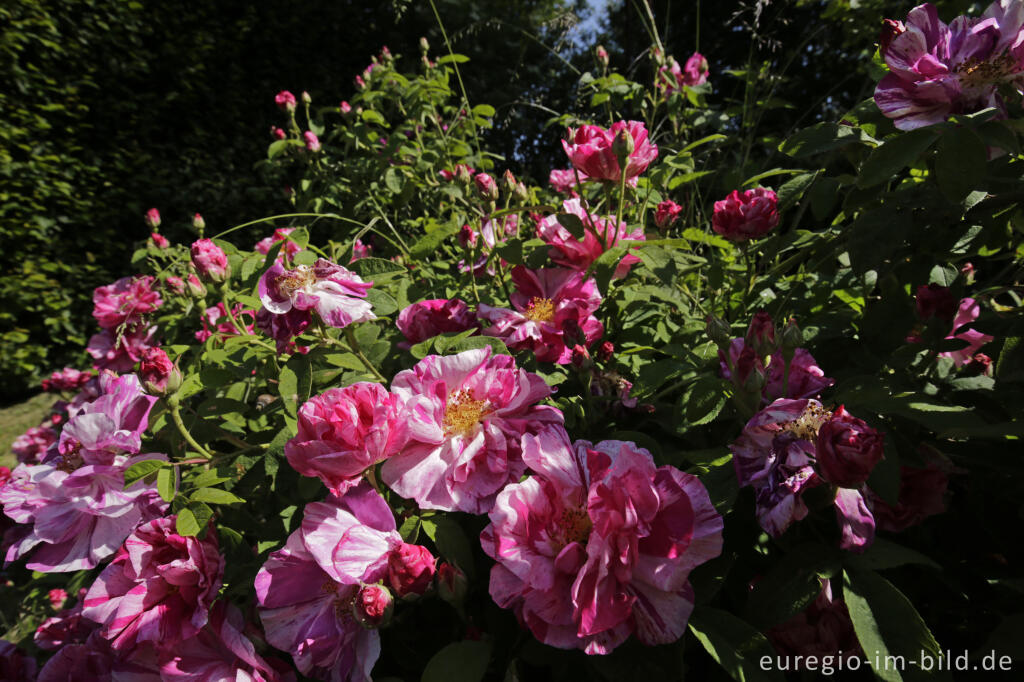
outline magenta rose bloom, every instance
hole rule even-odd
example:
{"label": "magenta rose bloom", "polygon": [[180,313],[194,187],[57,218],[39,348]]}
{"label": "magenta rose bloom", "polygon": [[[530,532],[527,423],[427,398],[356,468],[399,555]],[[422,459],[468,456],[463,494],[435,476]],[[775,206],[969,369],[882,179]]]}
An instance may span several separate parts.
{"label": "magenta rose bloom", "polygon": [[656,226],[660,229],[664,229],[675,223],[683,209],[682,206],[670,200],[664,200],[657,205],[654,219]]}
{"label": "magenta rose bloom", "polygon": [[925,468],[901,466],[899,490],[897,504],[891,505],[869,489],[867,495],[878,529],[891,532],[900,532],[923,521],[927,517],[942,513],[946,510],[946,498],[949,480],[948,467],[930,462]]}
{"label": "magenta rose bloom", "polygon": [[841,487],[856,488],[866,481],[872,469],[883,458],[883,437],[881,433],[867,425],[864,421],[855,417],[840,406],[821,427],[817,436],[816,448],[819,471],[826,480]]}
{"label": "magenta rose bloom", "polygon": [[703,84],[707,81],[709,73],[709,66],[705,57],[698,52],[694,52],[687,60],[684,67],[680,67],[679,62],[670,57],[670,65],[660,67],[659,72],[663,75],[658,85],[665,89],[666,96],[681,90],[685,87],[691,87]]}
{"label": "magenta rose bloom", "polygon": [[196,635],[208,621],[210,607],[220,590],[223,565],[215,532],[211,528],[204,539],[181,536],[175,532],[175,516],[154,520],[139,527],[129,536],[112,561],[95,580],[84,600],[83,616],[101,624],[101,632],[115,650],[127,651],[144,642],[150,642],[159,647],[173,646]]}
{"label": "magenta rose bloom", "polygon": [[[657,146],[648,141],[648,132],[642,122],[632,121],[616,121],[608,130],[594,125],[584,125],[577,129],[569,129],[569,140],[563,140],[562,144],[573,166],[591,179],[619,183],[624,172],[627,180],[635,186],[635,178],[645,171],[658,154]],[[612,145],[617,135],[624,129],[632,139],[634,147],[628,158],[625,170],[620,168],[617,156],[613,150]]]}
{"label": "magenta rose bloom", "polygon": [[588,178],[585,173],[577,171],[575,172],[571,169],[551,169],[549,176],[549,183],[553,190],[559,193],[564,194],[574,195],[576,187],[577,173],[578,173],[580,183],[585,182]]}
{"label": "magenta rose bloom", "polygon": [[229,265],[227,257],[224,251],[210,239],[200,239],[193,243],[190,250],[192,263],[201,279],[207,282],[213,282],[217,283],[225,281],[229,275]]}
{"label": "magenta rose bloom", "polygon": [[511,275],[516,290],[511,296],[512,310],[480,304],[478,314],[481,321],[491,324],[483,330],[484,334],[502,339],[511,350],[530,349],[541,362],[570,363],[573,349],[566,342],[564,331],[567,325],[576,324],[573,328],[583,336],[587,346],[603,336],[604,326],[593,314],[600,306],[602,301],[593,278],[584,280],[582,272],[561,268],[544,268],[534,271],[520,265],[513,268]]}
{"label": "magenta rose bloom", "polygon": [[760,237],[769,232],[778,225],[777,196],[774,191],[763,187],[741,192],[736,189],[723,200],[715,202],[712,218],[712,228],[718,234],[732,241],[741,242]]}
{"label": "magenta rose bloom", "polygon": [[1020,91],[1024,82],[1024,46],[1020,5],[1012,0],[992,2],[981,18],[957,17],[949,26],[941,21],[934,6],[927,2],[911,10],[904,25],[894,22],[884,30],[881,53],[890,71],[879,83],[875,91],[875,101],[882,113],[892,120],[897,129],[910,130],[942,122],[954,114],[969,114],[988,107],[1005,108],[998,91],[1003,84]]}
{"label": "magenta rose bloom", "polygon": [[60,611],[54,616],[47,619],[37,628],[33,638],[37,646],[44,650],[55,651],[68,644],[84,642],[98,627],[96,623],[82,617],[83,600],[86,593],[86,588],[81,588],[74,606]]}
{"label": "magenta rose bloom", "polygon": [[542,642],[562,649],[581,648],[589,654],[607,654],[634,633],[643,644],[652,645],[673,642],[684,634],[695,596],[688,580],[691,570],[721,553],[723,523],[698,478],[669,466],[656,467],[650,453],[630,442],[615,441],[571,443],[563,428],[556,426],[523,437],[523,457],[535,475],[504,487],[489,515],[491,523],[481,534],[482,549],[497,562],[491,572],[490,593],[500,607],[513,609],[519,620]]}
{"label": "magenta rose bloom", "polygon": [[297,101],[294,95],[290,91],[284,90],[275,95],[275,104],[283,111],[290,112],[295,110]]}
{"label": "magenta rose bloom", "polygon": [[290,535],[284,548],[272,553],[256,577],[255,588],[267,641],[272,645],[291,654],[300,672],[310,677],[348,682],[369,682],[372,669],[380,653],[379,634],[356,621],[352,608],[362,585],[379,583],[387,579],[389,554],[402,544],[391,510],[379,494],[365,481],[340,497],[330,497],[327,501],[307,505],[301,527]]}
{"label": "magenta rose bloom", "polygon": [[145,394],[138,378],[131,374],[118,377],[110,373],[104,373],[99,379],[101,394],[91,402],[84,405],[64,426],[58,442],[58,465],[70,471],[83,463],[109,465],[119,452],[138,453],[141,448],[141,436],[147,427],[149,413],[157,398]]}
{"label": "magenta rose bloom", "polygon": [[278,242],[285,242],[282,251],[286,254],[288,258],[291,258],[304,249],[287,237],[294,231],[294,228],[277,228],[271,236],[266,237],[258,242],[253,246],[254,250],[265,255],[269,253],[270,249]]}
{"label": "magenta rose bloom", "polygon": [[128,652],[115,652],[98,631],[94,631],[85,641],[70,643],[59,649],[40,672],[36,682],[92,682],[98,680],[108,680],[132,682],[162,682],[155,649],[147,644]]}
{"label": "magenta rose bloom", "polygon": [[830,656],[847,658],[863,656],[845,601],[833,597],[829,578],[821,579],[822,590],[815,601],[785,622],[774,626],[766,632],[767,637],[779,653],[786,656]]}
{"label": "magenta rose bloom", "polygon": [[57,442],[58,434],[54,429],[44,424],[30,428],[23,434],[17,437],[11,445],[11,449],[19,463],[33,464],[41,460],[50,446]]}
{"label": "magenta rose bloom", "polygon": [[114,331],[121,326],[135,326],[143,316],[156,310],[163,302],[155,288],[155,278],[148,276],[124,277],[109,285],[97,287],[93,295],[94,308],[93,315],[100,327]]}
{"label": "magenta rose bloom", "polygon": [[300,265],[288,271],[281,263],[276,263],[267,270],[260,279],[258,287],[260,298],[266,310],[275,315],[285,315],[293,310],[308,311],[315,310],[326,324],[333,327],[343,328],[351,324],[376,319],[370,303],[364,299],[373,282],[364,282],[359,276],[343,267],[321,258],[312,266]]}
{"label": "magenta rose bloom", "polygon": [[277,352],[280,354],[286,352],[293,352],[295,346],[293,339],[302,334],[312,321],[312,312],[295,308],[284,314],[274,314],[265,308],[261,308],[255,315],[255,326],[275,340]]}
{"label": "magenta rose bloom", "polygon": [[88,371],[82,371],[69,367],[65,367],[64,369],[51,373],[50,378],[42,380],[42,387],[44,391],[55,392],[76,391],[86,384],[93,376],[92,372]]}
{"label": "magenta rose bloom", "polygon": [[[563,201],[563,211],[577,216],[587,227],[582,240],[576,239],[568,230],[557,221],[557,216],[551,215],[544,218],[537,225],[538,236],[553,247],[549,250],[549,256],[554,263],[572,269],[584,271],[608,249],[614,246],[621,240],[634,240],[643,241],[645,236],[641,228],[637,228],[630,232],[625,222],[621,222],[616,230],[613,226],[614,218],[602,219],[584,209],[577,197]],[[625,276],[633,264],[640,262],[640,258],[627,253],[619,263],[613,275],[617,279]],[[605,243],[603,247],[597,235],[601,235]]]}
{"label": "magenta rose bloom", "polygon": [[481,514],[490,509],[495,497],[504,485],[521,477],[526,468],[521,458],[521,440],[524,433],[534,433],[545,425],[562,422],[562,413],[555,408],[536,404],[551,394],[551,389],[541,377],[518,368],[510,355],[493,355],[490,346],[447,356],[429,355],[411,369],[400,372],[392,381],[392,391],[402,399],[408,411],[409,441],[398,454],[385,461],[381,471],[384,482],[402,497],[415,499],[421,508]]}
{"label": "magenta rose bloom", "polygon": [[389,553],[388,562],[388,577],[390,586],[398,597],[403,597],[410,594],[423,595],[432,583],[435,570],[436,559],[426,547],[412,544],[403,543]]}
{"label": "magenta rose bloom", "polygon": [[[166,389],[170,380],[173,387],[180,386],[181,378],[180,372],[164,351],[159,348],[149,348],[143,354],[138,373],[139,377],[150,393],[162,394]],[[175,380],[172,375],[176,376]]]}
{"label": "magenta rose bloom", "polygon": [[313,152],[317,152],[321,150],[322,146],[316,134],[311,131],[305,131],[302,136],[305,144],[308,151]]}
{"label": "magenta rose bloom", "polygon": [[341,495],[360,482],[364,471],[398,452],[406,444],[408,431],[407,416],[399,397],[378,384],[362,382],[342,388],[330,389],[304,403],[298,411],[298,434],[285,444],[285,454],[290,464],[303,475],[319,477],[334,494]]}
{"label": "magenta rose bloom", "polygon": [[[762,394],[762,403],[767,404],[779,398],[787,398],[798,399],[819,397],[823,391],[836,383],[834,379],[826,376],[810,352],[802,348],[796,348],[790,364],[788,380],[785,376],[785,361],[781,349],[774,352],[770,357],[766,368],[754,351],[748,348],[744,339],[736,337],[730,344],[728,358],[723,351],[719,351],[721,376],[742,388],[751,371],[761,371],[765,376],[765,384]],[[738,367],[740,371],[732,371]]]}
{"label": "magenta rose bloom", "polygon": [[263,658],[257,652],[251,640],[243,634],[245,624],[240,609],[220,599],[215,603],[210,611],[208,624],[197,635],[174,646],[159,650],[160,678],[164,682],[224,682],[228,681],[249,682],[294,682],[295,676],[281,660]]}
{"label": "magenta rose bloom", "polygon": [[993,336],[965,327],[976,320],[980,315],[980,305],[972,298],[967,297],[961,300],[954,318],[952,331],[946,338],[947,340],[956,339],[966,342],[967,346],[960,350],[939,353],[939,357],[951,358],[957,367],[970,363],[981,348],[986,344],[994,340]]}
{"label": "magenta rose bloom", "polygon": [[[208,307],[204,312],[201,318],[203,328],[195,332],[195,338],[200,342],[204,342],[215,334],[223,338],[238,335],[238,331],[228,316],[223,301],[214,306]],[[241,303],[232,306],[232,311],[236,321],[249,333],[253,333],[255,322],[255,315],[253,310],[245,309]]]}
{"label": "magenta rose bloom", "polygon": [[93,366],[97,369],[118,372],[130,372],[141,359],[146,349],[158,345],[155,339],[158,330],[156,326],[138,326],[125,334],[111,329],[105,329],[90,337],[86,351],[94,359]]}
{"label": "magenta rose bloom", "polygon": [[466,303],[459,299],[431,299],[415,303],[402,310],[395,324],[405,337],[406,342],[399,342],[399,347],[406,348],[443,333],[450,332],[460,332],[477,327],[477,315],[471,311]]}

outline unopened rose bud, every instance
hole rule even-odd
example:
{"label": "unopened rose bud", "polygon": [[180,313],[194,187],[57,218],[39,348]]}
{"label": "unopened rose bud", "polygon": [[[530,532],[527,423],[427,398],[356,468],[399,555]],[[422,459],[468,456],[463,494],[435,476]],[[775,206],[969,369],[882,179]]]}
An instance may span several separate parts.
{"label": "unopened rose bud", "polygon": [[312,102],[311,96],[307,91],[303,91],[301,95],[301,98],[304,104],[311,104]]}
{"label": "unopened rose bud", "polygon": [[182,383],[182,374],[160,347],[150,347],[144,351],[140,362],[138,375],[140,380],[151,395],[169,395],[177,392]]}
{"label": "unopened rose bud", "polygon": [[177,294],[182,295],[185,293],[185,282],[179,277],[171,275],[167,277],[165,281],[166,286],[172,291]]}
{"label": "unopened rose bud", "polygon": [[628,159],[635,149],[635,143],[631,134],[626,128],[622,128],[616,135],[612,143],[612,151],[616,156],[620,169],[626,169]]}
{"label": "unopened rose bud", "polygon": [[53,610],[59,610],[67,599],[68,595],[66,591],[57,587],[56,589],[52,589],[46,594]]}
{"label": "unopened rose bud", "polygon": [[282,140],[286,138],[286,134],[284,130],[276,126],[272,126],[270,131],[272,136],[277,140]]}
{"label": "unopened rose bud", "polygon": [[316,134],[311,131],[306,131],[302,134],[307,148],[310,152],[317,152],[321,150],[321,144]]}
{"label": "unopened rose bud", "polygon": [[789,350],[794,351],[803,344],[803,333],[798,326],[795,318],[791,317],[783,330],[781,336],[781,347],[784,351]]}
{"label": "unopened rose bud", "polygon": [[210,239],[199,239],[191,245],[191,259],[198,275],[207,282],[222,283],[230,277],[230,266],[225,252]]}
{"label": "unopened rose bud", "polygon": [[356,86],[361,90],[366,89],[366,84],[364,80],[361,76],[357,75],[354,80]]}
{"label": "unopened rose bud", "polygon": [[388,554],[388,577],[389,583],[395,594],[400,598],[412,595],[423,595],[431,585],[435,571],[435,558],[426,547],[407,543],[403,543]]}
{"label": "unopened rose bud", "polygon": [[290,92],[285,90],[278,93],[275,97],[275,102],[282,111],[293,112],[296,107],[296,97]]}
{"label": "unopened rose bud", "polygon": [[161,249],[166,249],[169,245],[169,241],[162,235],[154,231],[150,236],[150,241],[154,247]]}
{"label": "unopened rose bud", "polygon": [[352,107],[348,101],[342,101],[339,106],[340,111],[342,115],[348,115],[352,111]]}
{"label": "unopened rose bud", "polygon": [[578,369],[585,369],[592,365],[590,355],[586,348],[578,344],[572,348],[571,359],[571,364]]}
{"label": "unopened rose bud", "polygon": [[611,360],[614,354],[614,347],[613,343],[609,341],[604,341],[601,345],[598,352],[598,357],[601,361],[606,363]]}
{"label": "unopened rose bud", "polygon": [[517,180],[510,170],[506,169],[503,175],[503,179],[505,186],[506,191],[510,194],[514,193],[516,189],[517,184]]}
{"label": "unopened rose bud", "polygon": [[201,215],[198,212],[194,214],[192,221],[192,226],[201,234],[206,226],[205,221]]}
{"label": "unopened rose bud", "polygon": [[436,582],[438,594],[443,600],[459,608],[465,598],[468,588],[468,583],[465,574],[457,567],[444,561],[438,569]]}
{"label": "unopened rose bud", "polygon": [[598,61],[603,67],[607,67],[609,63],[609,57],[608,53],[604,47],[600,45],[598,45],[595,50],[595,53]]}
{"label": "unopened rose bud", "polygon": [[387,624],[390,620],[393,610],[394,599],[388,589],[380,585],[363,585],[352,603],[352,612],[355,619],[360,625],[367,629],[375,629]]}
{"label": "unopened rose bud", "polygon": [[529,191],[524,183],[520,181],[518,182],[512,195],[521,203],[528,203],[530,200],[530,196]]}
{"label": "unopened rose bud", "polygon": [[144,214],[144,220],[148,228],[155,231],[161,224],[161,216],[157,208],[151,208]]}
{"label": "unopened rose bud", "polygon": [[774,323],[770,315],[764,311],[759,311],[753,317],[745,337],[746,344],[754,349],[759,356],[763,357],[773,354],[776,348],[775,330]]}
{"label": "unopened rose bud", "polygon": [[732,332],[730,326],[723,320],[714,316],[709,315],[706,319],[706,334],[713,342],[721,348],[727,348],[731,342],[732,336]]}
{"label": "unopened rose bud", "polygon": [[474,175],[474,182],[478,192],[482,199],[493,201],[497,200],[499,196],[499,191],[496,183],[493,177],[486,173],[482,172]]}
{"label": "unopened rose bud", "polygon": [[462,184],[466,185],[470,184],[473,180],[469,167],[464,164],[457,164],[455,171],[456,171],[455,176],[457,181]]}
{"label": "unopened rose bud", "polygon": [[206,288],[194,273],[190,273],[185,281],[190,294],[196,298],[201,298],[205,296],[207,292]]}
{"label": "unopened rose bud", "polygon": [[665,56],[663,52],[660,48],[654,47],[651,51],[652,58],[658,66],[665,64]]}
{"label": "unopened rose bud", "polygon": [[473,248],[477,244],[478,238],[477,233],[473,228],[468,225],[463,225],[458,235],[459,244],[466,248]]}
{"label": "unopened rose bud", "polygon": [[428,40],[424,37],[421,37],[419,41],[420,52],[424,55],[428,53],[430,48]]}

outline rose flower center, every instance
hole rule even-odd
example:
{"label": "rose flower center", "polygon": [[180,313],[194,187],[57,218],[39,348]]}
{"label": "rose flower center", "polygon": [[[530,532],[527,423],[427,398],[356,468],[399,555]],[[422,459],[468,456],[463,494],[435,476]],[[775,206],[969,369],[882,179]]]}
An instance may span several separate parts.
{"label": "rose flower center", "polygon": [[783,426],[783,430],[793,433],[799,439],[810,441],[814,441],[821,426],[832,417],[832,413],[819,405],[813,404],[808,404],[804,411],[799,417]]}
{"label": "rose flower center", "polygon": [[554,305],[552,301],[546,298],[534,297],[528,305],[524,315],[529,319],[535,322],[550,322],[554,317]]}
{"label": "rose flower center", "polygon": [[565,509],[562,514],[559,525],[565,545],[575,542],[585,545],[592,529],[592,522],[585,509]]}
{"label": "rose flower center", "polygon": [[961,83],[967,87],[977,87],[1000,82],[1017,76],[1017,66],[1011,55],[1004,53],[996,57],[985,60],[968,60],[958,65],[955,69],[959,75]]}
{"label": "rose flower center", "polygon": [[316,281],[316,277],[312,267],[301,265],[295,269],[280,275],[275,279],[275,284],[280,291],[287,296],[291,296],[297,291],[312,286]]}
{"label": "rose flower center", "polygon": [[478,423],[491,412],[490,405],[487,400],[476,400],[472,392],[461,389],[450,394],[447,401],[443,423],[444,431],[447,436],[458,434],[465,436],[472,432]]}

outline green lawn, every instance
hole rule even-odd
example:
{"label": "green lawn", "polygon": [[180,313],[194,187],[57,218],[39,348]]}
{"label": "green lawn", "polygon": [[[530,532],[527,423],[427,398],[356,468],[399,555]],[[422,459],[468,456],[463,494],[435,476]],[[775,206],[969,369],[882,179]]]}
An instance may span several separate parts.
{"label": "green lawn", "polygon": [[18,463],[10,449],[11,445],[15,439],[29,428],[38,425],[49,412],[55,400],[53,395],[46,393],[41,393],[24,402],[0,409],[0,464],[12,468]]}

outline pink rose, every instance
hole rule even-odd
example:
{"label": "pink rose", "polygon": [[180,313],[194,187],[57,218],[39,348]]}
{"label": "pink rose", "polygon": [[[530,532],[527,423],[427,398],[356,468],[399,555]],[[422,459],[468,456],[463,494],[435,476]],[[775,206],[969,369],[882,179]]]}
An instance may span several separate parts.
{"label": "pink rose", "polygon": [[150,240],[155,247],[160,249],[164,249],[168,248],[170,244],[168,240],[162,235],[154,231],[150,236]]}
{"label": "pink rose", "polygon": [[316,134],[311,131],[305,131],[302,135],[307,149],[311,152],[317,152],[321,150],[321,144]]}
{"label": "pink rose", "polygon": [[148,228],[155,231],[161,224],[161,216],[157,208],[150,208],[144,215],[144,221]]}
{"label": "pink rose", "polygon": [[17,437],[11,445],[11,449],[19,463],[33,464],[41,460],[49,447],[57,442],[58,434],[54,429],[44,424],[30,428],[23,434]]}
{"label": "pink rose", "polygon": [[831,418],[822,425],[817,435],[816,446],[818,466],[824,479],[836,485],[847,488],[856,488],[866,481],[872,469],[883,458],[883,437],[881,433],[867,425],[864,421],[855,417],[840,406],[833,414]]}
{"label": "pink rose", "polygon": [[664,200],[657,205],[655,215],[655,223],[658,228],[663,230],[675,223],[684,207],[670,200]]}
{"label": "pink rose", "polygon": [[[658,154],[658,147],[648,141],[648,133],[643,123],[635,121],[617,121],[608,129],[592,125],[584,125],[577,129],[569,129],[569,140],[563,140],[562,144],[573,166],[592,179],[618,183],[624,173],[627,180],[631,180],[643,173]],[[613,142],[622,130],[632,139],[633,150],[629,153],[625,169],[620,168],[618,158],[612,148]]]}
{"label": "pink rose", "polygon": [[362,586],[352,603],[352,614],[356,621],[365,628],[370,629],[381,627],[389,620],[394,607],[394,600],[388,589],[376,583]]}
{"label": "pink rose", "polygon": [[479,195],[486,200],[496,200],[500,194],[494,178],[485,172],[481,172],[474,176],[474,182]]}
{"label": "pink rose", "polygon": [[350,113],[352,109],[351,104],[347,101],[341,101],[339,108],[341,114],[346,115]]}
{"label": "pink rose", "polygon": [[140,526],[125,542],[112,561],[96,579],[84,599],[83,616],[101,624],[101,632],[115,650],[129,650],[146,641],[162,647],[173,645],[196,635],[208,621],[210,608],[220,589],[223,566],[216,535],[211,527],[204,539],[180,536],[174,531],[175,517],[164,517]]}
{"label": "pink rose", "polygon": [[174,393],[181,384],[181,373],[163,350],[159,348],[148,348],[143,353],[138,374],[148,392],[159,395],[169,391]]}
{"label": "pink rose", "polygon": [[415,303],[402,310],[397,319],[396,325],[407,341],[398,343],[400,347],[406,348],[442,333],[451,332],[460,332],[477,327],[477,315],[471,311],[466,303],[459,299],[431,299]]}
{"label": "pink rose", "polygon": [[949,288],[933,283],[926,285],[922,285],[917,288],[915,299],[917,313],[919,318],[926,321],[933,317],[937,317],[948,322],[952,322],[956,312],[957,305]]}
{"label": "pink rose", "polygon": [[425,546],[403,543],[389,554],[388,561],[388,570],[389,584],[399,598],[410,594],[421,595],[429,588],[434,576],[436,559]]}
{"label": "pink rose", "polygon": [[993,336],[965,327],[979,318],[980,314],[980,305],[972,298],[967,297],[961,300],[953,322],[952,332],[946,337],[947,340],[956,339],[967,342],[967,346],[960,350],[939,353],[939,357],[944,357],[952,359],[958,368],[972,361],[974,357],[984,345],[994,340]]}
{"label": "pink rose", "polygon": [[224,251],[210,239],[201,239],[194,242],[191,247],[191,260],[200,278],[208,282],[221,283],[229,277],[229,265],[227,257]]}
{"label": "pink rose", "polygon": [[276,126],[272,126],[270,131],[272,136],[277,140],[284,140],[287,136],[286,132],[282,129]]}
{"label": "pink rose", "polygon": [[[624,221],[615,226],[615,218],[602,219],[591,211],[584,208],[579,198],[571,198],[563,201],[563,212],[575,215],[586,227],[582,240],[576,238],[563,226],[558,222],[557,215],[550,215],[542,219],[537,226],[538,236],[550,245],[549,257],[555,264],[574,269],[584,271],[607,250],[614,246],[621,240],[632,240],[643,241],[645,237],[642,228],[637,227],[631,232]],[[640,258],[628,253],[620,261],[613,275],[616,279],[625,277],[633,265],[640,262]]]}
{"label": "pink rose", "polygon": [[763,236],[778,225],[777,194],[769,189],[757,188],[742,192],[735,190],[723,200],[715,202],[712,219],[712,228],[718,234],[732,241],[740,242]]}
{"label": "pink rose", "polygon": [[376,383],[361,382],[342,388],[330,389],[304,403],[299,410],[297,435],[285,444],[285,454],[290,464],[303,475],[319,477],[332,492],[341,495],[360,481],[364,471],[398,452],[407,442],[407,417],[398,397]]}
{"label": "pink rose", "polygon": [[289,271],[279,262],[270,267],[259,280],[258,289],[259,295],[265,309],[275,316],[285,315],[293,310],[304,311],[316,311],[326,325],[342,329],[351,324],[376,319],[371,305],[366,299],[366,292],[372,286],[372,282],[364,282],[359,276],[345,268],[320,257],[313,266],[299,265]]}
{"label": "pink rose", "polygon": [[295,110],[297,102],[296,98],[290,91],[285,90],[280,92],[274,97],[276,105],[283,111],[290,112]]}
{"label": "pink rose", "polygon": [[122,326],[129,327],[137,325],[144,315],[153,312],[162,305],[162,300],[155,287],[156,280],[151,276],[139,276],[122,278],[109,285],[97,287],[94,291],[93,298],[94,306],[93,315],[101,328],[115,330]]}
{"label": "pink rose", "polygon": [[[549,184],[555,191],[564,194],[575,195],[576,183],[576,173],[571,169],[552,169],[549,175]],[[579,179],[581,183],[588,179],[585,173],[579,172]]]}

